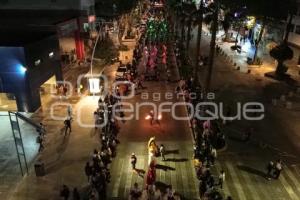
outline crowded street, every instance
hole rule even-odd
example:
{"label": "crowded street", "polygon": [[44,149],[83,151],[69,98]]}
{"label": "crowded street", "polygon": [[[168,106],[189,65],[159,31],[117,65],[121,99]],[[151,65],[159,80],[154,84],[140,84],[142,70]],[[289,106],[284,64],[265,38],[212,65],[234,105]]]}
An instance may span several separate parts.
{"label": "crowded street", "polygon": [[[23,35],[16,33],[8,36],[9,32],[18,30],[4,22],[4,32],[0,31],[0,45],[12,45],[0,49],[4,67],[0,71],[0,121],[4,134],[0,135],[0,199],[15,200],[117,200],[300,200],[299,119],[300,82],[299,73],[300,52],[294,41],[300,25],[296,25],[296,0],[289,0],[285,3],[276,0],[272,6],[263,1],[246,0],[230,2],[218,0],[131,0],[126,2],[105,0],[91,2],[76,0],[76,5],[65,1],[58,5],[38,4],[34,12],[30,6],[27,11],[19,5],[20,12],[10,22],[25,29]],[[0,7],[3,11],[0,15],[5,18],[14,12]],[[282,9],[276,15],[269,12],[269,8]],[[31,13],[22,27],[19,20]],[[40,25],[34,24],[36,15],[41,17]],[[273,26],[273,20],[283,22]]]}

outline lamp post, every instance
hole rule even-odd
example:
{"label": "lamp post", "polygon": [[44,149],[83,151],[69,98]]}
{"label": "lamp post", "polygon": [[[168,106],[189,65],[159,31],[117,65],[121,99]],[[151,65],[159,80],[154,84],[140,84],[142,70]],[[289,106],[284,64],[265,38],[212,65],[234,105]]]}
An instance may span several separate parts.
{"label": "lamp post", "polygon": [[93,75],[93,62],[96,49],[96,47],[97,47],[100,36],[101,29],[100,27],[98,33],[95,43],[95,45],[94,45],[91,57],[90,70],[90,77],[92,78],[89,78],[89,87],[90,91],[93,95],[94,97],[95,93],[100,92],[99,88],[99,84],[100,82],[99,78],[94,78]]}

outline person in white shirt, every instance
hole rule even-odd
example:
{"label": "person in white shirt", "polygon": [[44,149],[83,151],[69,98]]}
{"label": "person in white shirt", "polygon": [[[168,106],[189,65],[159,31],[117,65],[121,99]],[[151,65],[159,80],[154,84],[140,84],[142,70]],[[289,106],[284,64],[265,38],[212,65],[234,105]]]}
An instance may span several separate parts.
{"label": "person in white shirt", "polygon": [[219,185],[221,189],[222,189],[224,181],[225,181],[225,173],[222,169],[219,176]]}

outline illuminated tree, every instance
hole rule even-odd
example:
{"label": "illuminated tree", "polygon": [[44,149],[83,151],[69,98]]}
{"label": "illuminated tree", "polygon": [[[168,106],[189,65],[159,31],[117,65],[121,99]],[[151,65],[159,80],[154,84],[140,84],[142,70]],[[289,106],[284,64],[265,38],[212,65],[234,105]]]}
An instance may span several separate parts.
{"label": "illuminated tree", "polygon": [[285,74],[286,73],[288,68],[284,65],[284,62],[293,58],[293,51],[288,45],[288,39],[292,24],[293,14],[290,14],[288,25],[287,25],[285,33],[285,37],[282,43],[274,48],[270,51],[270,55],[275,59],[276,59],[278,64],[275,72],[275,76],[280,79],[284,78]]}

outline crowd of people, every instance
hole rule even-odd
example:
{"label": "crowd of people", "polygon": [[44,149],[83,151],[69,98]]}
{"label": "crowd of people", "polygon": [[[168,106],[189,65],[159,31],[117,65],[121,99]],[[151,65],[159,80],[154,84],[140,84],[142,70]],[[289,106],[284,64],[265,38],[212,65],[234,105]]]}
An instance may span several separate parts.
{"label": "crowd of people", "polygon": [[[156,81],[164,80],[166,78],[162,76],[162,71],[168,71],[167,60],[168,53],[167,48],[168,48],[164,37],[164,39],[156,37],[149,39],[149,34],[147,34],[147,31],[143,31],[141,36],[138,42],[134,51],[133,60],[133,64],[137,64],[142,70],[140,68],[140,77],[137,79],[136,84],[139,85],[139,81],[143,80]],[[162,161],[166,161],[166,150],[163,144],[157,146],[155,142],[155,137],[149,139],[148,145],[149,155],[148,162],[149,166],[147,170],[146,177],[146,187],[140,186],[136,182],[129,192],[129,199],[134,200],[153,200],[166,199],[171,200],[180,199],[179,195],[172,189],[172,185],[168,185],[163,190],[156,185],[156,157],[160,156]],[[150,10],[147,14],[149,18],[158,20],[164,21],[163,16],[165,15],[159,11]],[[140,170],[136,168],[136,164],[138,160],[137,156],[133,153],[130,157],[132,168],[133,170],[138,172]],[[150,111],[149,116],[150,124],[152,125],[155,123],[159,124],[159,116],[155,117],[153,111]],[[161,17],[155,17],[155,15],[159,15]],[[150,24],[147,26],[151,26],[151,22]]]}
{"label": "crowd of people", "polygon": [[[209,200],[222,200],[223,198],[219,191],[218,192],[218,187],[222,189],[225,178],[225,173],[222,169],[217,175],[213,175],[211,171],[211,166],[214,166],[217,155],[217,149],[225,145],[225,137],[221,130],[221,126],[219,121],[215,120],[202,120],[195,117],[191,119],[190,123],[194,138],[194,157],[196,174],[199,181],[199,193],[201,198]],[[192,104],[196,108],[198,103],[204,100],[203,95],[194,96],[190,94],[202,94],[201,84],[200,86],[191,76],[190,78],[182,79],[179,83],[175,90],[176,93],[180,93],[184,98],[186,102]],[[175,44],[176,48],[176,56],[178,65],[181,65],[188,61],[188,59],[184,59],[184,53],[180,52],[181,46],[180,42],[176,40]],[[207,58],[202,55],[199,59],[199,68],[207,64]],[[207,117],[206,110],[209,108],[200,107],[199,114],[203,117]],[[191,113],[189,105],[187,107],[188,112]]]}

